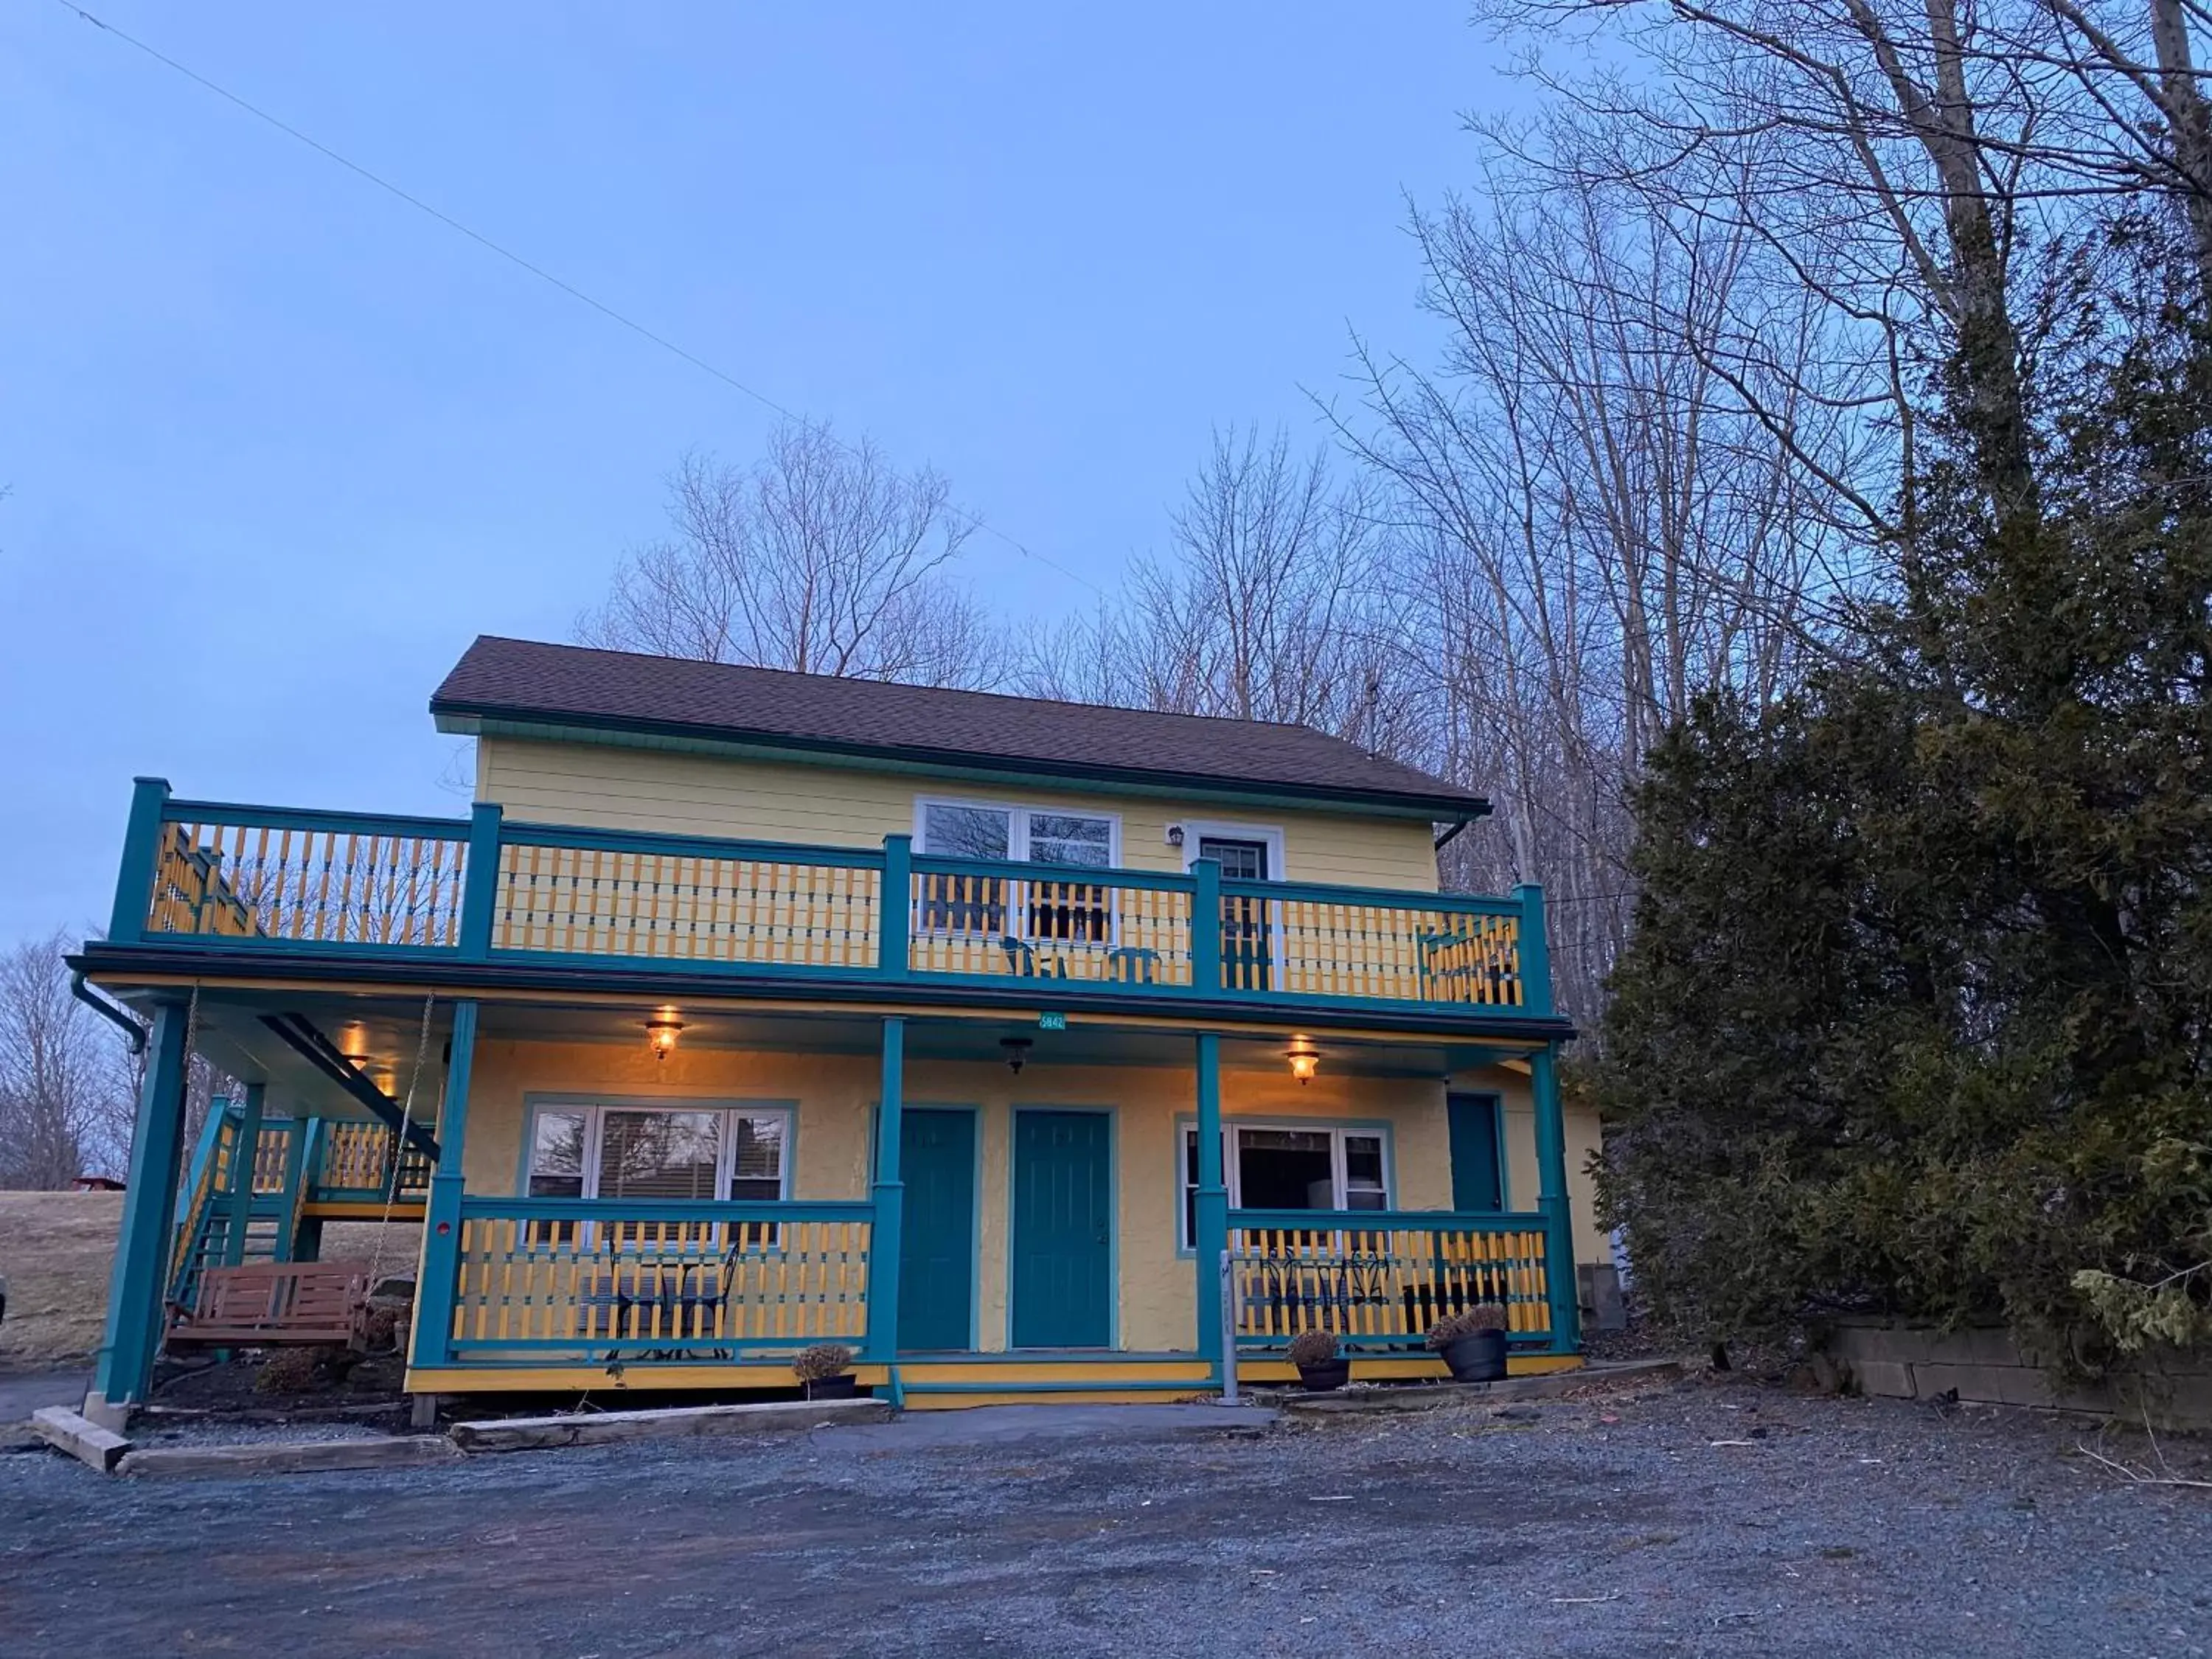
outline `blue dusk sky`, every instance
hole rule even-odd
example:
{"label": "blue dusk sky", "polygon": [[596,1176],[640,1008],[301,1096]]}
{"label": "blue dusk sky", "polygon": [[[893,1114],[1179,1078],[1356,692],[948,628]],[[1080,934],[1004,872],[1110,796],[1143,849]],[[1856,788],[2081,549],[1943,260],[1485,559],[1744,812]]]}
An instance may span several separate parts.
{"label": "blue dusk sky", "polygon": [[[1404,198],[1434,202],[1473,170],[1462,117],[1515,95],[1462,1],[1377,5],[201,5],[92,0],[87,9],[787,406],[947,475],[964,507],[1103,589],[1163,537],[1167,513],[1218,424],[1287,422],[1302,442],[1322,441],[1307,392],[1340,388],[1350,329],[1415,355],[1429,349]],[[477,632],[567,639],[625,549],[659,532],[665,473],[687,449],[749,459],[775,417],[767,410],[410,208],[51,0],[12,0],[0,13],[0,577],[7,615],[0,710],[14,789],[0,823],[0,942],[105,919],[131,775],[159,774],[189,797],[459,814],[455,744],[431,730],[427,696]],[[960,574],[1011,617],[1059,615],[1097,595],[998,540],[975,538]]]}

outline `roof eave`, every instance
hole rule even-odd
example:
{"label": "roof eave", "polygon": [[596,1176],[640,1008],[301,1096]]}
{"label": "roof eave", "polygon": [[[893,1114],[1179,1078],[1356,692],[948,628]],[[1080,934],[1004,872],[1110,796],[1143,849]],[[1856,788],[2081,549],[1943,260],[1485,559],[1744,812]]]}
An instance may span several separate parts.
{"label": "roof eave", "polygon": [[1481,797],[1447,793],[1358,790],[1290,781],[1261,782],[1208,775],[1051,761],[956,750],[803,738],[719,725],[593,715],[434,696],[429,707],[439,732],[453,735],[481,736],[485,726],[551,727],[562,735],[592,733],[647,737],[723,748],[736,757],[765,752],[818,761],[830,757],[933,771],[1024,776],[1249,800],[1283,800],[1434,823],[1471,821],[1489,815],[1492,805]]}

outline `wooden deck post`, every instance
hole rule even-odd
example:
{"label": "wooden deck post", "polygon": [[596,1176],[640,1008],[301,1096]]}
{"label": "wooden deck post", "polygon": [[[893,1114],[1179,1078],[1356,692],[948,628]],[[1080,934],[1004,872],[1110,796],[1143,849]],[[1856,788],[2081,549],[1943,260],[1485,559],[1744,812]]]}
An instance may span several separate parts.
{"label": "wooden deck post", "polygon": [[893,833],[884,837],[884,860],[878,908],[878,973],[884,979],[903,980],[910,976],[910,946],[909,928],[912,872],[912,836]]}
{"label": "wooden deck post", "polygon": [[106,941],[112,944],[133,944],[143,940],[160,849],[162,814],[170,795],[170,784],[164,779],[142,776],[134,780],[134,792],[127,824]]}
{"label": "wooden deck post", "polygon": [[321,1151],[323,1122],[319,1117],[295,1117],[286,1146],[283,1182],[279,1203],[280,1214],[271,1258],[282,1263],[302,1258],[302,1248],[311,1252],[319,1248],[319,1222],[313,1236],[305,1236],[307,1225],[301,1213],[308,1190],[313,1186]]}
{"label": "wooden deck post", "polygon": [[223,1258],[223,1266],[240,1266],[244,1261],[246,1235],[251,1223],[253,1200],[253,1181],[266,1085],[251,1083],[246,1086],[240,1119],[233,1142]]}
{"label": "wooden deck post", "polygon": [[417,1286],[410,1365],[434,1366],[448,1363],[461,1240],[464,1147],[479,1006],[472,1000],[455,1003],[448,1063],[438,1131],[439,1157],[426,1200],[420,1283]]}
{"label": "wooden deck post", "polygon": [[113,1261],[104,1334],[85,1414],[111,1427],[129,1407],[143,1401],[149,1387],[162,1322],[177,1194],[185,1090],[190,1057],[185,1049],[189,1010],[182,1002],[162,1001],[154,1008],[130,1159],[124,1212]]}
{"label": "wooden deck post", "polygon": [[1539,1170],[1539,1207],[1545,1218],[1547,1285],[1553,1347],[1559,1353],[1579,1352],[1579,1307],[1573,1232],[1566,1182],[1567,1175],[1563,1115],[1556,1072],[1557,1044],[1550,1044],[1529,1056]]}
{"label": "wooden deck post", "polygon": [[1219,1079],[1219,1036],[1208,1031],[1196,1038],[1196,1133],[1198,1146],[1198,1179],[1195,1191],[1193,1242],[1195,1255],[1194,1305],[1197,1311],[1197,1352],[1215,1365],[1218,1377],[1224,1360],[1221,1316],[1220,1262],[1228,1245],[1228,1194],[1224,1179]]}
{"label": "wooden deck post", "polygon": [[877,1119],[876,1175],[872,1190],[873,1212],[870,1237],[865,1354],[871,1362],[893,1365],[897,1356],[901,1256],[903,1229],[903,1188],[901,1164],[903,1082],[903,1018],[894,1016],[883,1018],[880,1097]]}
{"label": "wooden deck post", "polygon": [[1190,925],[1190,950],[1194,994],[1202,996],[1217,995],[1224,991],[1222,951],[1224,918],[1220,885],[1220,864],[1216,859],[1199,858],[1190,865],[1194,884]]}
{"label": "wooden deck post", "polygon": [[[1539,1206],[1546,1223],[1546,1280],[1553,1350],[1563,1354],[1579,1351],[1579,1306],[1571,1214],[1569,1202],[1563,1111],[1557,1083],[1557,1042],[1552,1042],[1529,1057],[1539,1181]],[[1542,889],[1535,884],[1522,884],[1513,893],[1522,910],[1518,943],[1522,1006],[1528,1012],[1549,1016],[1554,1012],[1548,952],[1548,932]]]}
{"label": "wooden deck post", "polygon": [[468,959],[481,960],[489,957],[495,915],[503,809],[497,802],[477,802],[471,809],[458,939],[460,954]]}

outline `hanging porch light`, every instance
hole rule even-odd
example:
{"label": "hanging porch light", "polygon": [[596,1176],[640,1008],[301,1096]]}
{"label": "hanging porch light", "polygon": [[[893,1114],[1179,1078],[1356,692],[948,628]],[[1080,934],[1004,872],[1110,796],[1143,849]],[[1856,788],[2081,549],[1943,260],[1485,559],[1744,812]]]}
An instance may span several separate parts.
{"label": "hanging porch light", "polygon": [[1318,1048],[1310,1038],[1294,1036],[1285,1053],[1291,1073],[1302,1085],[1310,1082],[1317,1072],[1321,1056]]}

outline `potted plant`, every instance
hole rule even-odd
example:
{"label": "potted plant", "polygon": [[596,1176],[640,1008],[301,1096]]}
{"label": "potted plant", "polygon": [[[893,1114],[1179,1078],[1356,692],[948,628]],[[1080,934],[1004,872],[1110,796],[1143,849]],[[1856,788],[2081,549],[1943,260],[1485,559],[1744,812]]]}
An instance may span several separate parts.
{"label": "potted plant", "polygon": [[854,1356],[853,1350],[840,1345],[825,1343],[811,1346],[798,1352],[791,1367],[801,1383],[805,1397],[809,1400],[855,1398],[857,1388],[850,1370]]}
{"label": "potted plant", "polygon": [[1440,1355],[1455,1381],[1466,1382],[1498,1381],[1507,1376],[1506,1354],[1507,1310],[1500,1304],[1488,1303],[1476,1304],[1438,1320],[1427,1333],[1426,1346]]}
{"label": "potted plant", "polygon": [[1297,1334],[1289,1344],[1288,1357],[1297,1370],[1302,1388],[1309,1391],[1326,1391],[1342,1388],[1349,1382],[1350,1360],[1340,1356],[1339,1340],[1334,1333],[1324,1330],[1308,1330]]}

